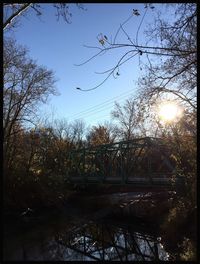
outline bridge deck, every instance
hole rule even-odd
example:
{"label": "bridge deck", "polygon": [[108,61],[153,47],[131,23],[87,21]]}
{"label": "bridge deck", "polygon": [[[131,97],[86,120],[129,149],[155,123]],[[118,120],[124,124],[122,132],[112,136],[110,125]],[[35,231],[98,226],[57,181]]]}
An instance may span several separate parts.
{"label": "bridge deck", "polygon": [[95,183],[114,184],[120,184],[139,185],[171,185],[171,179],[167,178],[152,178],[151,180],[148,178],[129,178],[124,181],[122,178],[118,177],[106,177],[105,179],[101,179],[93,177],[84,177],[86,178],[80,177],[72,177],[74,178],[70,178],[69,182],[74,183],[88,183],[86,184]]}

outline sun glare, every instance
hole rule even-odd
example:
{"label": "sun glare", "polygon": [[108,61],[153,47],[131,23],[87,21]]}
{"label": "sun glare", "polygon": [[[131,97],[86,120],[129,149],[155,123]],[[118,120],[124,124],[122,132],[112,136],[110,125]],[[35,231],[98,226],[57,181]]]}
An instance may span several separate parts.
{"label": "sun glare", "polygon": [[161,104],[159,107],[159,116],[162,121],[167,122],[177,121],[180,118],[181,114],[181,110],[179,106],[173,102],[168,102]]}

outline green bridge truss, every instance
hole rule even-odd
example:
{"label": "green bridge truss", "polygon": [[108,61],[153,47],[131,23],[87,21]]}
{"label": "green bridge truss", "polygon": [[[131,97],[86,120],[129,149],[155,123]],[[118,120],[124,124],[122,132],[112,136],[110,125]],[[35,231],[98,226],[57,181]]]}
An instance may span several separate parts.
{"label": "green bridge truss", "polygon": [[166,143],[157,138],[146,137],[137,139],[109,144],[100,145],[76,150],[69,152],[67,158],[68,162],[66,175],[69,182],[84,183],[107,183],[134,184],[138,183],[143,184],[168,184],[172,182],[172,178],[175,181],[180,180],[175,169],[175,163],[172,157],[169,149]]}

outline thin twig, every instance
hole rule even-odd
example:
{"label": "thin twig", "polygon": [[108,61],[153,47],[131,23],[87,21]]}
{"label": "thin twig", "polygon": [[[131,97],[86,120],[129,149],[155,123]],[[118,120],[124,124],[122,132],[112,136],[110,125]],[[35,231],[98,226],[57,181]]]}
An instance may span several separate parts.
{"label": "thin twig", "polygon": [[[113,74],[115,69],[120,65],[120,63],[125,56],[126,56],[128,52],[123,56],[122,57],[118,62],[118,63],[108,75],[100,84],[94,87],[89,89],[84,89],[80,88],[77,90],[84,91],[90,91],[95,89],[102,85],[104,83],[105,83],[106,80]],[[129,58],[126,60],[128,60],[137,55],[138,53],[137,51],[137,53],[133,55]]]}
{"label": "thin twig", "polygon": [[147,12],[148,8],[146,8],[145,13],[144,13],[141,21],[139,26],[137,30],[136,37],[136,43],[138,46],[138,34],[141,26],[143,22],[145,16]]}
{"label": "thin twig", "polygon": [[[132,51],[128,51],[125,55],[126,55],[131,52],[137,52],[137,53],[132,55],[132,56],[128,58],[124,61],[120,63],[117,64],[117,67],[121,66],[123,64],[127,61],[134,57],[134,56],[138,54],[138,51],[136,50],[130,50]],[[94,72],[97,74],[104,74],[109,72],[110,71],[111,71],[116,68],[116,66],[103,72]],[[125,57],[124,55],[123,58]]]}
{"label": "thin twig", "polygon": [[[129,18],[125,20],[122,24],[123,25],[129,21],[133,16],[132,14],[128,17]],[[113,44],[115,44],[115,41],[120,30],[120,27],[119,27],[114,38]]]}

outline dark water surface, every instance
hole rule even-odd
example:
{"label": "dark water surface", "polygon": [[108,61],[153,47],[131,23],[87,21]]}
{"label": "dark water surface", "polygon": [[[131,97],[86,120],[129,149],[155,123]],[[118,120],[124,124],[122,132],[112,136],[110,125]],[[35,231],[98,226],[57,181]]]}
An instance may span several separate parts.
{"label": "dark water surface", "polygon": [[23,222],[14,225],[6,224],[4,234],[4,260],[34,260],[38,261],[43,260],[54,260],[73,261],[78,260],[82,261],[97,260],[117,260],[121,261],[132,260],[168,260],[169,256],[163,247],[161,238],[149,227],[142,223],[135,222],[124,219],[119,221],[106,217],[95,219],[89,215],[85,216],[81,212],[75,211],[71,208],[66,213],[50,214],[42,219],[34,218],[24,218]]}

